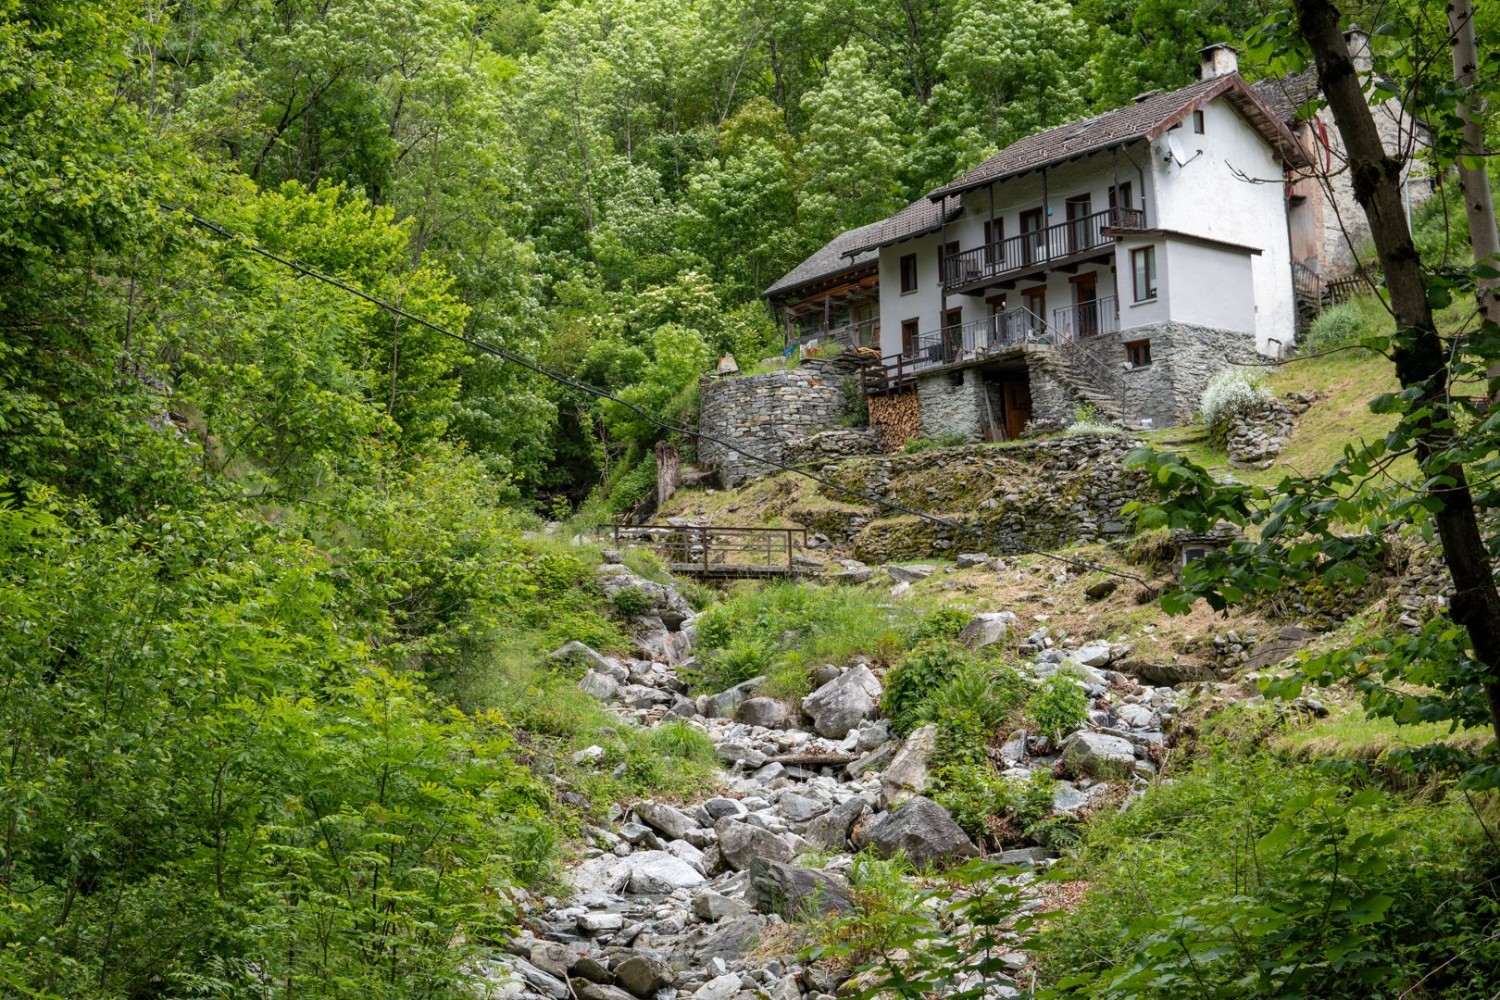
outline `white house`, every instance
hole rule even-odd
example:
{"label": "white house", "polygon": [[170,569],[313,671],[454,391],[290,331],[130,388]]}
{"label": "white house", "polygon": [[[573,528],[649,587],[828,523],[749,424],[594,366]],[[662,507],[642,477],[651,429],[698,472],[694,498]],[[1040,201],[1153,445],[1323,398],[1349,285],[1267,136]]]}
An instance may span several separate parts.
{"label": "white house", "polygon": [[918,392],[924,433],[956,431],[972,438],[1013,438],[1029,422],[1067,423],[1079,405],[1091,404],[1112,416],[1136,423],[1169,424],[1190,417],[1206,379],[1232,359],[1283,352],[1294,340],[1296,319],[1285,195],[1289,171],[1307,165],[1306,152],[1281,117],[1238,74],[1233,48],[1215,45],[1205,50],[1200,82],[1173,92],[1142,94],[1132,105],[1024,138],[890,219],[843,235],[836,243],[846,263],[878,256],[878,330],[884,369],[874,392]]}

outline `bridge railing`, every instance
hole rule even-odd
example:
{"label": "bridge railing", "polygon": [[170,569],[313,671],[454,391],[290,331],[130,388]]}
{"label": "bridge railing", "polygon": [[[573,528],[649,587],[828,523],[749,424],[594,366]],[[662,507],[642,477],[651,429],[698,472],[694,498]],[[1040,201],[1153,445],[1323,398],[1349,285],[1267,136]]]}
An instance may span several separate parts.
{"label": "bridge railing", "polygon": [[700,525],[646,524],[615,524],[611,531],[616,545],[634,544],[652,548],[675,573],[715,577],[792,575],[817,572],[812,568],[799,565],[796,558],[807,546],[808,533],[806,528],[749,528]]}

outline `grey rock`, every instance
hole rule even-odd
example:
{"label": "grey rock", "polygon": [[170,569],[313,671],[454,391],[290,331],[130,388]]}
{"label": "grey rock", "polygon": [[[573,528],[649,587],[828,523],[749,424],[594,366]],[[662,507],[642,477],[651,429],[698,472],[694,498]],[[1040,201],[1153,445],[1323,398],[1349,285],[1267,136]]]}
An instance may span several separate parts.
{"label": "grey rock", "polygon": [[788,920],[811,916],[853,912],[847,881],[833,874],[757,858],[750,866],[752,892],[756,907],[760,912],[779,915]]}
{"label": "grey rock", "polygon": [[1058,856],[1045,847],[1031,847],[1004,851],[990,856],[989,860],[1005,865],[1010,865],[1030,869]]}
{"label": "grey rock", "polygon": [[802,710],[812,719],[815,732],[828,739],[843,739],[849,731],[876,713],[882,692],[881,685],[867,666],[862,664],[847,671],[803,699]]}
{"label": "grey rock", "polygon": [[984,553],[962,553],[956,556],[955,563],[959,570],[984,566],[990,564],[990,557]]}
{"label": "grey rock", "polygon": [[621,914],[612,912],[588,912],[579,916],[576,921],[578,929],[583,933],[592,935],[620,930],[624,925],[624,918]]}
{"label": "grey rock", "polygon": [[728,963],[740,961],[757,946],[767,925],[766,917],[754,913],[726,922],[698,951],[698,960],[706,965],[716,957]]}
{"label": "grey rock", "polygon": [[1097,668],[1107,666],[1112,658],[1110,643],[1103,641],[1088,642],[1072,652],[1072,658],[1082,665]]}
{"label": "grey rock", "polygon": [[818,847],[835,851],[843,851],[847,848],[850,832],[854,825],[868,810],[868,804],[861,798],[853,798],[815,819],[810,823],[804,835],[808,841]]}
{"label": "grey rock", "polygon": [[912,584],[928,578],[936,571],[937,567],[928,565],[901,566],[893,564],[888,564],[882,567],[891,579],[898,583]]}
{"label": "grey rock", "polygon": [[620,681],[625,680],[629,673],[620,663],[599,653],[585,644],[577,641],[571,641],[549,654],[549,659],[559,661],[581,663],[589,668],[590,672],[599,672]]}
{"label": "grey rock", "polygon": [[765,754],[745,744],[733,742],[722,742],[716,748],[716,755],[721,762],[731,765],[743,764],[746,769],[757,769],[764,765],[766,758]]}
{"label": "grey rock", "polygon": [[1130,741],[1119,737],[1087,732],[1078,732],[1069,737],[1063,746],[1062,762],[1074,775],[1082,775],[1098,779],[1125,778],[1130,776],[1134,769],[1135,751]]}
{"label": "grey rock", "polygon": [[1137,729],[1148,729],[1155,723],[1155,715],[1150,708],[1137,704],[1121,704],[1115,710],[1115,715],[1118,720],[1125,725]]}
{"label": "grey rock", "polygon": [[859,729],[856,741],[855,748],[858,752],[867,753],[887,743],[891,738],[888,724],[883,720],[875,720]]}
{"label": "grey rock", "polygon": [[712,891],[703,891],[693,897],[693,912],[700,920],[713,923],[746,915],[752,908],[742,900],[731,898]]}
{"label": "grey rock", "polygon": [[869,844],[883,857],[889,858],[902,850],[916,866],[939,865],[974,857],[980,853],[947,811],[940,805],[924,797],[918,796],[908,800],[896,810],[888,813],[868,831]]}
{"label": "grey rock", "polygon": [[719,838],[719,849],[726,864],[738,871],[746,870],[752,861],[757,858],[780,861],[790,861],[791,850],[784,840],[776,834],[749,823],[726,817],[716,823],[715,830]]}
{"label": "grey rock", "polygon": [[755,697],[742,702],[735,711],[735,719],[745,724],[771,729],[779,728],[786,722],[788,714],[787,706],[779,700],[767,697]]}
{"label": "grey rock", "polygon": [[646,955],[637,954],[626,959],[615,966],[613,971],[616,984],[634,996],[643,999],[653,997],[658,990],[671,985],[675,978],[673,971],[666,963]]}
{"label": "grey rock", "polygon": [[613,699],[619,694],[620,686],[614,679],[602,673],[590,671],[578,682],[578,686],[581,690],[600,701],[608,701]]}
{"label": "grey rock", "polygon": [[530,987],[543,995],[551,997],[555,1000],[568,1000],[572,995],[567,983],[527,961],[514,957],[507,964]]}
{"label": "grey rock", "polygon": [[1015,766],[1025,759],[1028,751],[1028,734],[1023,730],[1018,730],[1001,746],[1000,753],[1002,758],[1008,765]]}
{"label": "grey rock", "polygon": [[687,862],[664,851],[646,851],[633,854],[627,860],[630,871],[628,886],[630,892],[642,894],[665,894],[677,889],[699,885],[705,881],[704,875]]}
{"label": "grey rock", "polygon": [[702,805],[712,819],[717,820],[727,816],[739,815],[745,812],[745,807],[737,800],[724,797],[715,797],[707,800]]}
{"label": "grey rock", "polygon": [[612,986],[614,982],[614,976],[604,964],[592,956],[584,956],[577,959],[570,968],[572,980],[576,984],[578,978],[597,984]]}
{"label": "grey rock", "polygon": [[915,729],[900,746],[881,775],[881,789],[882,801],[886,807],[897,805],[926,790],[930,776],[929,763],[936,746],[937,728],[934,724]]}
{"label": "grey rock", "polygon": [[827,811],[830,806],[829,802],[794,793],[785,793],[778,799],[777,806],[782,815],[791,823],[804,823]]}
{"label": "grey rock", "polygon": [[564,944],[548,941],[537,941],[530,944],[528,956],[532,964],[552,976],[562,979],[567,977],[569,968],[575,957],[574,952]]}
{"label": "grey rock", "polygon": [[977,614],[962,630],[959,637],[963,644],[973,650],[1000,642],[1005,638],[1011,627],[1017,624],[1018,618],[1012,611]]}
{"label": "grey rock", "polygon": [[710,980],[693,993],[694,1000],[728,1000],[741,991],[742,985],[739,975],[727,974]]}
{"label": "grey rock", "polygon": [[739,705],[753,696],[755,691],[766,680],[763,676],[750,679],[712,696],[708,700],[705,713],[709,718],[732,718]]}
{"label": "grey rock", "polygon": [[666,836],[670,840],[681,840],[692,830],[698,827],[698,823],[685,813],[669,805],[650,802],[635,805],[633,811],[640,820]]}
{"label": "grey rock", "polygon": [[581,977],[576,977],[569,982],[580,1000],[635,1000],[631,994],[615,986],[591,981]]}
{"label": "grey rock", "polygon": [[846,766],[846,772],[851,779],[858,779],[867,772],[873,770],[878,770],[883,767],[894,758],[899,749],[899,743],[892,741],[885,744]]}

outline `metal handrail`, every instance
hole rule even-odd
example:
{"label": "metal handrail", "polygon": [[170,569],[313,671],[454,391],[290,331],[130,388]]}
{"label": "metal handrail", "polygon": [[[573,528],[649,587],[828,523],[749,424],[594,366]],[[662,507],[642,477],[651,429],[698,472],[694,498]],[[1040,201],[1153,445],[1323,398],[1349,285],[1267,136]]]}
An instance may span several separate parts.
{"label": "metal handrail", "polygon": [[1052,327],[1063,341],[1117,332],[1119,328],[1119,314],[1116,296],[1102,296],[1090,302],[1055,309]]}
{"label": "metal handrail", "polygon": [[1115,207],[967,250],[943,258],[942,285],[948,289],[1000,277],[1009,273],[1055,262],[1094,250],[1113,242],[1114,237],[1104,231],[1111,229],[1141,229],[1145,227],[1144,210]]}

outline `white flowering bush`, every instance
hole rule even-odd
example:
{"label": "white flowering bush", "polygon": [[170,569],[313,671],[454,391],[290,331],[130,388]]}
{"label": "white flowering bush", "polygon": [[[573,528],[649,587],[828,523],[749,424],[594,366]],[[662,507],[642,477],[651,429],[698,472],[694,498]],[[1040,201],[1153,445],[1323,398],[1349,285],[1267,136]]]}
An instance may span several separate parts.
{"label": "white flowering bush", "polygon": [[1212,378],[1202,393],[1200,404],[1200,412],[1203,422],[1209,426],[1216,436],[1221,436],[1235,415],[1249,412],[1272,397],[1265,385],[1265,374],[1263,370],[1232,366]]}

